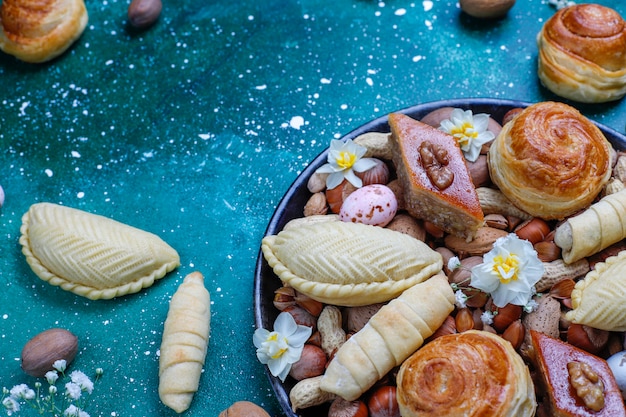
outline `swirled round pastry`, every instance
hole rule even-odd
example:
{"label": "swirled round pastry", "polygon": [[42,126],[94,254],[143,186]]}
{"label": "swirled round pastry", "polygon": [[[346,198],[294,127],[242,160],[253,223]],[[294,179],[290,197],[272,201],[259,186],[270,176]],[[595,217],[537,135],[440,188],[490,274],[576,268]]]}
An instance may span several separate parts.
{"label": "swirled round pastry", "polygon": [[546,87],[559,96],[581,102],[594,103],[616,100],[626,95],[626,21],[613,9],[596,4],[579,4],[560,10],[547,21],[537,36],[538,50],[538,75],[541,81]]}
{"label": "swirled round pastry", "polygon": [[554,102],[540,102],[527,107],[505,126],[493,142],[488,155],[489,172],[494,183],[514,205],[532,215],[546,219],[562,219],[588,206],[595,198],[611,176],[612,147],[597,126],[570,105]]}
{"label": "swirled round pastry", "polygon": [[0,49],[6,53],[12,55],[25,62],[40,63],[48,61],[60,55],[70,47],[82,34],[88,21],[88,14],[83,0],[3,0],[0,10]]}
{"label": "swirled round pastry", "polygon": [[471,330],[463,333],[451,334],[439,337],[422,347],[402,364],[397,377],[397,398],[402,417],[490,417],[517,417],[534,416],[536,407],[536,401],[533,383],[528,368],[509,342],[497,335],[482,331]]}

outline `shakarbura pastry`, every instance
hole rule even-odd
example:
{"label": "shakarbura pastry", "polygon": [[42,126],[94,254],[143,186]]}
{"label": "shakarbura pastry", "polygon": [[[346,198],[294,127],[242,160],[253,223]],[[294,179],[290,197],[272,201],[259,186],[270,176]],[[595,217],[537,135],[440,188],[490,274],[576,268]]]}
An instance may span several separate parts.
{"label": "shakarbura pastry", "polygon": [[471,239],[484,222],[483,214],[478,197],[461,150],[454,137],[442,131],[400,113],[393,113],[388,116],[392,135],[393,162],[402,185],[406,210],[415,217],[427,220],[450,234]]}
{"label": "shakarbura pastry", "polygon": [[4,0],[0,6],[0,49],[6,53],[12,55],[25,62],[40,63],[48,61],[60,55],[70,47],[82,35],[88,20],[88,14],[83,0]]}
{"label": "shakarbura pastry", "polygon": [[573,107],[563,103],[553,102],[540,102],[527,107],[505,125],[491,145],[488,155],[488,166],[492,181],[515,206],[530,214],[547,220],[564,218],[589,206],[599,193],[611,176],[611,161],[613,149],[598,127]]}
{"label": "shakarbura pastry", "polygon": [[539,52],[538,57],[538,77],[549,90],[562,97],[580,102],[591,103],[605,102],[619,99],[626,94],[626,22],[615,10],[598,4],[577,4],[557,11],[544,25],[537,38]]}
{"label": "shakarbura pastry", "polygon": [[529,370],[521,357],[508,341],[497,335],[485,331],[469,330],[469,331],[441,336],[423,346],[403,363],[397,376],[397,399],[402,417],[531,417],[535,415],[536,403],[534,387]]}

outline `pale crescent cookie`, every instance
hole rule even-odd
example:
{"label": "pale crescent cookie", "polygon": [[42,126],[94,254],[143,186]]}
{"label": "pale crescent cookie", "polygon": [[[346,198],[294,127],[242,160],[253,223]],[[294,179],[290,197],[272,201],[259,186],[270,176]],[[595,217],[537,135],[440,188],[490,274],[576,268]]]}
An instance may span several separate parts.
{"label": "pale crescent cookie", "polygon": [[38,277],[50,284],[90,299],[108,299],[137,292],[152,285],[154,281],[161,278],[180,265],[180,258],[177,252],[156,235],[102,216],[76,209],[50,203],[38,203],[32,205],[22,218],[20,243],[27,262]]}
{"label": "pale crescent cookie", "polygon": [[333,305],[350,306],[365,305],[388,301],[414,285],[423,281],[440,272],[443,265],[442,257],[423,242],[402,233],[376,226],[343,222],[322,222],[294,228],[264,238],[261,246],[264,257],[283,283],[316,300]]}
{"label": "pale crescent cookie", "polygon": [[584,279],[577,282],[571,296],[573,310],[566,313],[566,319],[572,322],[609,331],[626,331],[626,310],[623,305],[626,298],[626,251],[621,251],[618,255],[607,258],[605,262],[596,264],[595,269],[587,274]]}

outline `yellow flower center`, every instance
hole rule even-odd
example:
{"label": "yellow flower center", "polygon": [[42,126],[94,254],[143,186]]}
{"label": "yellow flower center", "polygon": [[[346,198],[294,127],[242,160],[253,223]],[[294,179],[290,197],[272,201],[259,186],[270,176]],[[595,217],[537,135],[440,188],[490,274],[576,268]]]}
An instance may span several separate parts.
{"label": "yellow flower center", "polygon": [[336,159],[336,161],[337,165],[343,169],[346,169],[351,168],[356,161],[356,155],[350,152],[346,151],[341,151]]}
{"label": "yellow flower center", "polygon": [[474,126],[471,123],[465,122],[461,126],[456,126],[451,130],[450,134],[458,139],[459,144],[462,146],[467,145],[471,139],[476,139],[478,135],[478,131],[474,130]]}
{"label": "yellow flower center", "polygon": [[510,254],[505,258],[501,255],[495,256],[493,260],[494,263],[493,268],[494,272],[499,275],[500,283],[505,284],[518,279],[517,272],[518,272],[519,258],[514,254]]}
{"label": "yellow flower center", "polygon": [[[273,359],[277,359],[281,357],[287,350],[287,346],[283,348],[279,348],[271,357]],[[278,333],[274,332],[272,332],[267,339],[267,342],[272,342],[278,345]]]}

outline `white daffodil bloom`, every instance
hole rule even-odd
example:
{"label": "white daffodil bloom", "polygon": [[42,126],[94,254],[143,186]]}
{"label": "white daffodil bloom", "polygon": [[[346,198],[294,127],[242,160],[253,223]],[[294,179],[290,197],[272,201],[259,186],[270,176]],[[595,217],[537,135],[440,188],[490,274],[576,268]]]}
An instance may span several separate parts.
{"label": "white daffodil bloom", "polygon": [[292,364],[296,362],[300,359],[305,343],[311,335],[312,329],[309,327],[297,324],[292,315],[286,312],[282,312],[278,316],[274,324],[274,330],[270,332],[266,329],[260,328],[256,330],[253,336],[253,341],[256,348],[257,357],[262,364],[267,364],[271,374],[279,378],[284,382],[291,368]]}
{"label": "white daffodil bloom", "polygon": [[543,275],[544,267],[532,245],[529,241],[521,239],[512,233],[496,240],[491,251],[484,255],[483,263],[472,268],[470,285],[491,295],[494,304],[498,307],[503,307],[510,303],[515,305],[526,306],[530,301],[535,292],[535,285]]}
{"label": "white daffodil bloom", "polygon": [[485,114],[481,114],[473,115],[471,110],[454,109],[451,113],[450,118],[441,121],[439,129],[455,137],[466,159],[471,162],[477,161],[482,145],[494,139],[495,135],[488,130],[489,115]]}
{"label": "white daffodil bloom", "polygon": [[371,158],[362,158],[368,149],[355,143],[351,140],[344,141],[338,140],[331,140],[330,146],[327,159],[328,163],[322,166],[315,171],[318,173],[325,173],[329,174],[326,180],[326,185],[328,189],[333,189],[342,183],[344,178],[357,188],[362,187],[362,180],[354,172],[364,172],[374,167],[377,163]]}

